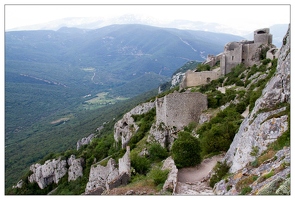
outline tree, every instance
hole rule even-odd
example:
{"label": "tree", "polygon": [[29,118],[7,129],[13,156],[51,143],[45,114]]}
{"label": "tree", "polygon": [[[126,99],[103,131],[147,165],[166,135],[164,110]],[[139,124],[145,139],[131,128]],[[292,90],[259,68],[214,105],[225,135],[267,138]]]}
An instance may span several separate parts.
{"label": "tree", "polygon": [[178,139],[173,143],[171,151],[172,152],[172,156],[174,160],[177,167],[180,168],[194,166],[202,161],[201,160],[201,156],[200,152],[201,152],[200,144],[197,138],[193,137],[189,132],[180,132],[178,135]]}

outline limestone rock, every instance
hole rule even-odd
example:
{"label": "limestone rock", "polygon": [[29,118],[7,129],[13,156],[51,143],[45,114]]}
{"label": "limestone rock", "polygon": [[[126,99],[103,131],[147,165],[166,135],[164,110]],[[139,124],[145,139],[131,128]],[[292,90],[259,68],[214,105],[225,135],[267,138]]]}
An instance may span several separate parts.
{"label": "limestone rock", "polygon": [[[285,107],[276,110],[275,106],[280,103],[286,102],[290,103],[290,40],[288,32],[285,38],[285,44],[281,48],[278,60],[277,70],[273,78],[268,82],[259,99],[255,103],[255,105],[252,111],[243,121],[225,157],[226,162],[231,166],[230,171],[232,173],[237,171],[245,167],[247,163],[251,162],[256,158],[250,154],[254,148],[258,149],[258,156],[266,149],[268,144],[274,141],[284,132],[288,129],[288,116],[286,115],[278,117],[272,117],[286,109]],[[260,112],[264,109],[273,110],[268,112]]]}
{"label": "limestone rock", "polygon": [[89,144],[95,136],[95,134],[91,134],[87,137],[85,137],[77,141],[77,150],[79,150],[81,146]]}
{"label": "limestone rock", "polygon": [[212,116],[210,114],[206,113],[202,113],[200,116],[199,120],[199,124],[202,124],[209,121],[210,120]]}
{"label": "limestone rock", "polygon": [[168,177],[164,184],[163,189],[165,191],[172,191],[174,194],[177,184],[177,178],[178,170],[174,162],[174,161],[170,155],[164,162],[162,168],[162,170],[164,170],[168,169],[169,171]]}
{"label": "limestone rock", "polygon": [[83,175],[83,168],[82,166],[84,162],[84,160],[85,159],[81,158],[76,159],[74,155],[70,155],[72,156],[68,159],[69,170],[68,168],[68,181],[75,180],[79,177],[82,177]]}
{"label": "limestone rock", "polygon": [[176,85],[180,84],[184,77],[185,73],[181,72],[178,73],[172,76],[171,84],[171,88],[175,87]]}
{"label": "limestone rock", "polygon": [[[241,193],[241,188],[236,188],[237,184],[242,182],[246,183],[252,180],[252,183],[245,185],[252,188],[250,194],[286,194],[290,193],[290,184],[286,181],[285,181],[290,174],[290,146],[277,152],[274,157],[273,157],[268,160],[264,161],[261,165],[256,168],[251,167],[247,167],[243,168],[228,176],[226,180],[221,180],[220,182],[216,183],[213,190],[215,194],[220,195],[237,195]],[[254,179],[252,178],[257,177]]]}
{"label": "limestone rock", "polygon": [[14,186],[12,186],[13,190],[15,188],[22,188],[23,182],[23,180],[21,180]]}
{"label": "limestone rock", "polygon": [[133,134],[137,132],[139,128],[132,117],[132,115],[140,115],[146,113],[156,106],[154,102],[147,102],[149,103],[144,103],[137,106],[123,116],[123,118],[117,122],[114,126],[114,138],[116,142],[117,142],[121,141],[122,145],[122,148],[125,148],[127,145]]}
{"label": "limestone rock", "polygon": [[53,182],[57,184],[61,178],[65,175],[66,175],[67,171],[66,164],[67,166],[66,160],[61,160],[61,158],[58,159],[48,160],[42,165],[38,163],[34,164],[30,166],[30,170],[34,173],[32,175],[28,177],[28,179],[31,183],[36,182],[39,186],[42,189],[46,188],[45,187]]}

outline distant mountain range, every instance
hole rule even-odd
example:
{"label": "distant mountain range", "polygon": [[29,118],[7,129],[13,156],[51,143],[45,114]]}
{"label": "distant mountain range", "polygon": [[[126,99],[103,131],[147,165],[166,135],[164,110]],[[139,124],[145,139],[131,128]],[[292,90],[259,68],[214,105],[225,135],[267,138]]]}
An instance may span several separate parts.
{"label": "distant mountain range", "polygon": [[[112,18],[78,17],[73,17],[56,20],[46,23],[27,26],[15,28],[7,31],[32,30],[57,30],[63,27],[73,27],[83,29],[96,29],[115,24],[140,24],[158,27],[167,28],[173,28],[185,30],[196,30],[212,32],[220,33],[224,33],[236,35],[240,36],[249,40],[253,40],[253,31],[249,32],[244,30],[238,30],[228,26],[216,23],[209,23],[200,21],[180,20],[166,21],[147,16],[139,15],[127,14],[122,16]],[[260,28],[270,28],[271,32],[273,35],[273,43],[279,48],[282,44],[282,39],[288,28],[288,24],[276,24],[269,27],[257,27]]]}
{"label": "distant mountain range", "polygon": [[[129,98],[158,87],[161,84],[166,82],[176,70],[188,61],[195,60],[202,62],[208,54],[217,54],[223,51],[224,44],[231,41],[239,41],[243,38],[234,35],[208,32],[162,28],[143,25],[113,25],[91,30],[87,29],[69,28],[63,27],[58,30],[12,31],[5,33],[5,62],[7,127],[6,132],[14,132],[19,127],[26,126],[45,116],[74,104],[85,101],[82,97],[90,94],[94,97],[97,93],[106,92],[113,98]],[[35,105],[34,116],[25,114],[30,113],[32,108],[27,105]],[[49,100],[48,96],[55,97]],[[18,123],[14,124],[16,119]]]}

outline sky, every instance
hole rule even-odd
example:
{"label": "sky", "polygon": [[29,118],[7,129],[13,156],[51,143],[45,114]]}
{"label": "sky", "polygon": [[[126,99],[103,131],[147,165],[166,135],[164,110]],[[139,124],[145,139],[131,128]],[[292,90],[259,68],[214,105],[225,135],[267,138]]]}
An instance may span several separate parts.
{"label": "sky", "polygon": [[268,27],[274,24],[286,24],[290,23],[290,5],[218,5],[193,4],[187,5],[182,4],[174,5],[134,5],[136,4],[128,5],[101,5],[94,4],[90,5],[51,5],[13,5],[7,4],[4,11],[5,17],[5,30],[7,30],[19,27],[44,23],[59,19],[70,17],[102,17],[106,18],[117,17],[126,14],[139,14],[152,17],[163,21],[171,21],[177,19],[181,19],[193,21],[212,22],[222,24],[236,29],[252,31],[258,28],[264,27]]}

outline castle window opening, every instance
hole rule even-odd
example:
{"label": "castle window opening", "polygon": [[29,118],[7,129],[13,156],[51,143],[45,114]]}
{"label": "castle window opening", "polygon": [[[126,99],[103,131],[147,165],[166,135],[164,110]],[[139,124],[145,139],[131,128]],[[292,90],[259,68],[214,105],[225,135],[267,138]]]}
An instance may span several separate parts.
{"label": "castle window opening", "polygon": [[234,58],[234,56],[232,56],[232,61]]}
{"label": "castle window opening", "polygon": [[265,34],[267,32],[263,31],[258,31],[257,34]]}

